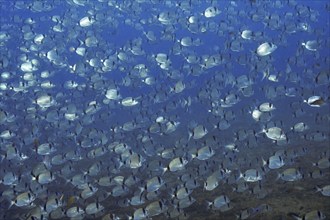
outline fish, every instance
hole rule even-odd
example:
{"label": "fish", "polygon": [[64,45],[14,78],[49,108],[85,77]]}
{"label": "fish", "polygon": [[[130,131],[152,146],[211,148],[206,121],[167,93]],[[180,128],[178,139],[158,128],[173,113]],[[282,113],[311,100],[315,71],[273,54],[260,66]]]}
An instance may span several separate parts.
{"label": "fish", "polygon": [[157,176],[156,176],[148,180],[147,181],[145,187],[141,189],[144,190],[144,189],[148,192],[152,192],[156,191],[165,184],[165,182],[161,177]]}
{"label": "fish", "polygon": [[156,216],[162,213],[166,212],[167,208],[167,206],[160,200],[158,201],[156,201],[151,203],[147,205],[145,209],[148,217]]}
{"label": "fish", "polygon": [[90,186],[86,188],[81,192],[80,197],[85,200],[88,198],[93,196],[98,190],[99,189],[93,186]]}
{"label": "fish", "polygon": [[301,43],[302,47],[303,46],[308,50],[313,51],[317,51],[318,45],[318,44],[316,40],[312,40],[305,42]]}
{"label": "fish", "polygon": [[81,18],[79,22],[79,25],[82,27],[88,27],[92,25],[95,21],[96,20],[92,17],[88,16]]}
{"label": "fish", "polygon": [[148,213],[145,208],[140,208],[136,210],[135,210],[133,214],[133,216],[129,216],[129,219],[137,220],[140,219],[144,219],[148,217]]}
{"label": "fish", "polygon": [[120,101],[120,105],[121,104],[124,106],[128,106],[128,107],[137,105],[139,103],[137,99],[139,98],[127,97],[123,99]]}
{"label": "fish", "polygon": [[286,136],[282,129],[278,127],[269,127],[271,128],[264,129],[263,128],[262,133],[265,133],[268,138],[276,141],[286,140]]}
{"label": "fish", "polygon": [[243,178],[246,182],[254,182],[262,180],[262,176],[260,172],[258,170],[254,169],[248,169],[250,170],[246,170],[244,173],[240,173],[240,174],[239,178]]}
{"label": "fish", "polygon": [[321,211],[317,210],[312,210],[314,211],[311,211],[303,215],[303,217],[299,217],[297,214],[293,213],[289,213],[288,215],[293,217],[294,218],[298,220],[307,219],[305,220],[314,219],[321,220],[326,219],[326,216]]}
{"label": "fish", "polygon": [[330,196],[330,185],[325,185],[327,186],[324,186],[320,188],[317,186],[316,185],[317,192],[322,192],[320,193],[324,196]]}
{"label": "fish", "polygon": [[243,30],[241,33],[241,37],[244,39],[248,40],[252,39],[253,35],[253,32],[250,30]]}
{"label": "fish", "polygon": [[197,125],[199,126],[194,127],[190,133],[189,131],[189,137],[188,139],[192,138],[195,139],[200,139],[204,137],[208,132],[208,131],[205,126],[201,125]]}
{"label": "fish", "polygon": [[15,200],[11,202],[10,207],[13,205],[17,206],[18,207],[29,207],[33,206],[33,203],[36,198],[31,192],[27,191],[27,192],[20,193],[20,194],[16,196]]}
{"label": "fish", "polygon": [[85,210],[86,214],[90,215],[99,213],[100,212],[103,210],[104,210],[104,208],[100,203],[96,202],[92,203],[91,203],[86,206]]}
{"label": "fish", "polygon": [[139,193],[141,194],[138,194],[129,199],[130,206],[131,205],[136,206],[143,205],[146,201],[146,200],[143,195],[143,193]]}
{"label": "fish", "polygon": [[[145,1],[71,0],[63,1],[43,0],[1,1],[0,30],[0,137],[0,219],[223,219],[286,218],[318,219],[327,218],[330,214],[324,200],[329,194],[326,180],[329,175],[329,127],[330,115],[328,109],[330,76],[329,71],[330,60],[328,51],[330,44],[328,19],[329,3],[325,1],[193,1]],[[303,209],[289,216],[285,207],[273,205],[286,194],[291,198],[304,194],[310,196],[299,198]]]}
{"label": "fish", "polygon": [[316,166],[321,169],[326,169],[330,167],[330,158],[327,158],[325,157],[320,159],[315,163],[312,164],[315,166]]}
{"label": "fish", "polygon": [[267,42],[264,43],[258,46],[257,51],[257,55],[261,56],[265,56],[269,55],[274,52],[277,48],[277,46],[275,44]]}
{"label": "fish", "polygon": [[56,102],[51,95],[47,94],[40,94],[34,101],[34,103],[38,105],[40,107],[46,109],[44,108],[48,108],[54,105],[55,105]]}
{"label": "fish", "polygon": [[325,103],[324,99],[320,96],[312,96],[310,97],[306,100],[303,101],[309,105],[309,106],[314,107],[320,107],[325,104]]}
{"label": "fish", "polygon": [[0,183],[1,183],[5,185],[15,185],[18,179],[18,178],[15,173],[14,173],[10,171],[9,172],[8,171],[0,181]]}
{"label": "fish", "polygon": [[263,160],[263,164],[264,166],[266,165],[271,169],[278,169],[285,165],[284,161],[282,157],[277,155],[274,155],[270,157],[269,158],[267,161]]}
{"label": "fish", "polygon": [[65,215],[70,218],[80,217],[84,217],[85,215],[85,211],[81,208],[77,206],[73,206],[75,207],[68,208],[65,212]]}
{"label": "fish", "polygon": [[56,151],[56,148],[50,143],[45,143],[41,144],[37,147],[36,152],[37,150],[37,154],[45,156],[45,155],[49,155]]}
{"label": "fish", "polygon": [[260,104],[258,108],[261,112],[267,112],[272,111],[276,109],[274,105],[271,103],[266,102],[261,104]]}
{"label": "fish", "polygon": [[285,181],[289,181],[290,182],[299,180],[303,178],[303,176],[298,169],[294,168],[288,168],[286,169],[280,174],[279,175],[280,178]]}
{"label": "fish", "polygon": [[189,162],[186,158],[182,157],[177,157],[173,159],[172,159],[166,169],[167,170],[172,171],[170,172],[174,172],[178,171],[183,170],[188,163]]}
{"label": "fish", "polygon": [[213,190],[217,187],[218,187],[219,183],[219,178],[217,173],[214,173],[208,177],[207,178],[204,184],[204,189],[208,191],[212,191]]}
{"label": "fish", "polygon": [[206,18],[211,18],[217,16],[219,14],[220,14],[221,11],[216,7],[211,7],[213,6],[206,8],[203,14]]}
{"label": "fish", "polygon": [[215,152],[211,147],[207,146],[201,148],[197,151],[196,155],[193,155],[193,158],[197,158],[199,160],[206,160],[212,157],[215,153]]}
{"label": "fish", "polygon": [[116,89],[109,89],[107,90],[105,95],[107,99],[112,100],[118,100],[122,97],[121,96],[118,90]]}
{"label": "fish", "polygon": [[211,206],[215,209],[219,209],[224,206],[225,206],[230,203],[230,199],[226,196],[224,195],[222,195],[217,197],[211,202],[207,202],[209,207],[211,207]]}
{"label": "fish", "polygon": [[182,209],[186,208],[190,206],[196,202],[196,199],[190,196],[186,197],[186,198],[176,201],[173,202],[173,206],[176,208]]}
{"label": "fish", "polygon": [[47,212],[48,213],[49,213],[63,206],[64,205],[63,202],[63,196],[65,195],[63,195],[60,197],[59,197],[55,195],[53,195],[48,198],[46,203],[44,207],[43,206],[43,210]]}
{"label": "fish", "polygon": [[303,132],[309,129],[309,126],[303,122],[300,122],[296,124],[292,127],[291,128],[292,131],[297,132]]}
{"label": "fish", "polygon": [[36,176],[34,176],[33,175],[32,180],[36,180],[39,184],[44,185],[42,184],[47,184],[55,180],[55,177],[53,173],[49,171],[45,171],[41,173]]}
{"label": "fish", "polygon": [[171,196],[173,198],[175,198],[179,200],[183,199],[189,196],[193,191],[194,190],[184,187],[180,187],[182,188],[176,188]]}

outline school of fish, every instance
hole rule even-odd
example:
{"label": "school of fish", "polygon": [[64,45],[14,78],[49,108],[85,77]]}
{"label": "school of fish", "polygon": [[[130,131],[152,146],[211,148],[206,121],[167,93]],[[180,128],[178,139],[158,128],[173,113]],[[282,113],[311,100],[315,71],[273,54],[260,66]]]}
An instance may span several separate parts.
{"label": "school of fish", "polygon": [[219,0],[49,0],[0,0],[0,7],[0,193],[0,219],[9,220],[95,219],[108,220],[179,219],[286,219],[321,220],[330,218],[330,52],[329,23],[330,5],[328,1],[273,0],[223,1]]}

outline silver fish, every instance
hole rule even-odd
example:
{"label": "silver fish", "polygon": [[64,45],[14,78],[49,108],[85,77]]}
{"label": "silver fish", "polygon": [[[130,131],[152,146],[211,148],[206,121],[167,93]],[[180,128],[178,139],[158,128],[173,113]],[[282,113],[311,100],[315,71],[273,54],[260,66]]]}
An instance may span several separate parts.
{"label": "silver fish", "polygon": [[247,182],[255,182],[261,180],[262,180],[262,176],[260,172],[258,170],[254,169],[248,169],[250,170],[246,170],[245,172],[240,174],[240,178],[242,178]]}
{"label": "silver fish", "polygon": [[283,171],[280,175],[280,178],[285,181],[290,181],[288,182],[296,181],[302,179],[303,176],[302,175],[296,168],[287,168],[287,169]]}
{"label": "silver fish", "polygon": [[277,48],[277,46],[275,44],[266,42],[262,44],[257,48],[257,54],[260,56],[265,56],[269,55],[274,52]]}
{"label": "silver fish", "polygon": [[277,155],[274,155],[270,157],[269,158],[267,161],[263,160],[263,164],[264,166],[266,165],[271,169],[278,169],[285,165],[284,161],[282,157]]}
{"label": "silver fish", "polygon": [[317,188],[317,192],[321,192],[322,195],[326,196],[330,196],[330,185],[325,185],[327,186],[320,187],[322,188],[316,187]]}
{"label": "silver fish", "polygon": [[221,207],[226,205],[230,203],[230,200],[226,195],[222,195],[217,197],[211,202],[208,202],[208,206],[210,207],[211,206],[215,209],[220,209]]}

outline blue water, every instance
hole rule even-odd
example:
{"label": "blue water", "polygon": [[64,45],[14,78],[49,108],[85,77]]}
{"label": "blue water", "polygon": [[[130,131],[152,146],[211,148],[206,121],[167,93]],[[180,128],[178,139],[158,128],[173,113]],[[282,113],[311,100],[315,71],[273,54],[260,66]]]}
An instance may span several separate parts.
{"label": "blue water", "polygon": [[[1,169],[0,173],[1,209],[0,219],[68,219],[66,212],[72,206],[81,207],[85,212],[88,204],[97,202],[105,208],[94,214],[83,214],[79,219],[101,219],[110,213],[121,219],[127,219],[138,208],[147,208],[153,201],[162,201],[165,208],[159,215],[149,217],[153,219],[167,219],[170,211],[178,207],[177,201],[171,197],[176,187],[182,187],[184,183],[180,178],[184,174],[189,174],[200,184],[191,195],[197,201],[180,211],[184,214],[173,219],[293,219],[293,214],[302,217],[311,211],[319,210],[329,219],[330,199],[316,191],[316,187],[329,186],[329,137],[330,133],[329,90],[330,79],[329,2],[325,1],[166,1],[56,0],[50,1],[16,0],[0,0],[0,58],[0,110],[0,141]],[[158,190],[159,195],[138,206],[133,206],[127,203],[153,176],[161,176],[167,184]],[[127,187],[128,191],[120,197],[109,196],[103,199],[104,192],[111,192],[115,186],[106,187],[98,185],[98,180],[103,176],[137,177],[139,181]],[[248,184],[248,190],[241,193],[234,190],[243,179],[239,175],[250,169],[258,169],[262,174],[262,181]],[[86,186],[75,187],[70,179],[81,172],[86,177],[88,184],[98,188],[97,193],[86,200],[78,196]],[[264,102],[269,102],[276,107],[267,121],[259,121],[252,118],[251,112]],[[46,164],[46,170],[52,172],[56,179],[43,185],[34,179],[32,170],[39,164]],[[232,208],[227,211],[207,209],[206,204],[222,194],[228,195]],[[219,181],[219,186],[211,191],[205,191],[204,184],[213,172],[227,169],[231,172]],[[283,150],[285,166],[277,170],[270,170],[261,161]],[[177,157],[187,158],[189,162],[182,171],[161,173],[160,168],[168,168],[170,161]],[[269,139],[261,130],[280,126],[287,138],[283,143]],[[304,178],[291,182],[280,180],[281,173],[288,168],[297,168]],[[210,146],[216,154],[206,161],[191,158],[202,146]],[[264,42],[275,44],[278,48],[268,56],[258,56],[256,49]],[[40,211],[52,195],[65,203],[52,211]],[[17,206],[17,196],[27,191],[36,196],[34,200],[22,207]],[[37,69],[31,71],[33,79],[24,79],[30,71],[23,71],[21,65],[34,59],[38,61]],[[238,81],[244,75],[249,81],[253,94],[244,96]],[[158,53],[166,54],[171,63],[166,70],[154,59]],[[42,143],[50,143],[57,150],[46,155],[39,155],[38,149]],[[139,168],[130,167],[130,156],[135,153],[144,159]],[[200,139],[194,139],[194,128],[201,124],[209,131]],[[54,102],[45,107],[37,103],[41,95],[49,95]],[[106,99],[107,89],[116,89],[120,96],[117,100]],[[138,105],[125,107],[121,101],[127,97],[137,98]],[[186,36],[201,44],[185,47],[179,41]],[[126,143],[129,149],[120,153],[109,147],[118,143]],[[291,128],[298,122],[304,122],[309,129],[295,133]],[[320,96],[319,107],[313,107],[305,102],[312,96]],[[88,15],[94,22],[88,27],[80,27],[79,20]],[[93,175],[86,173],[92,165],[102,162],[100,172]],[[68,105],[75,106],[76,120],[67,120]],[[4,177],[8,172],[13,172],[18,178],[10,184],[5,184]],[[209,18],[205,16],[205,9],[212,6],[221,12]],[[178,126],[173,133],[166,134],[167,122],[179,122]],[[93,158],[87,157],[88,153],[101,148],[105,151],[103,155]],[[173,87],[181,80],[185,86],[183,92],[173,93]],[[240,101],[230,106],[225,106],[228,95],[232,95]],[[85,46],[87,37],[95,37],[98,42],[94,47]],[[215,125],[225,120],[231,125],[228,129],[219,130]],[[173,149],[173,158],[162,158],[161,153],[166,149]],[[316,50],[309,50],[301,44],[315,40]],[[241,32],[248,29],[253,32],[251,39],[242,39]],[[65,159],[62,165],[51,164],[57,154]],[[69,79],[79,84],[78,88],[69,89],[65,86]],[[141,74],[135,67],[143,63],[147,69],[147,75]],[[54,60],[49,59],[46,54],[55,49],[59,56]],[[236,144],[238,152],[225,150],[226,144]],[[86,48],[86,53],[80,57],[75,51],[79,46]],[[70,166],[75,170],[65,176],[61,173],[66,166]],[[41,34],[45,37],[41,44],[34,43],[34,37]],[[54,88],[42,88],[41,83],[48,80],[53,84]],[[205,68],[210,57],[218,62],[213,67]],[[131,53],[135,45],[143,51],[142,56]],[[252,192],[259,183],[265,196]],[[151,42],[145,34],[151,30],[157,39]],[[187,55],[196,55],[197,63],[188,63]],[[74,150],[81,159],[74,160],[67,155]],[[166,12],[169,17],[169,24],[162,23],[161,18]],[[58,113],[58,119],[52,121],[49,115],[52,111]],[[256,211],[266,203],[272,209],[265,211]],[[191,16],[196,16],[196,27],[188,23]],[[111,59],[111,69],[105,69],[105,59]],[[153,78],[155,82],[149,86],[145,82],[147,76]],[[319,170],[323,174],[316,179],[310,174]],[[94,67],[88,63],[95,58],[100,64]],[[45,79],[40,74],[46,70],[52,74]],[[91,104],[97,109],[94,113],[86,111]],[[266,70],[278,80],[274,80],[264,75]],[[160,161],[159,170],[154,170],[154,161]],[[55,25],[63,27],[62,33],[53,29]],[[288,96],[289,87],[296,92],[294,96]],[[164,117],[165,122],[155,123],[159,116]],[[131,121],[133,126],[125,130],[124,125]],[[155,124],[160,127],[158,132],[151,132]],[[316,165],[322,157],[326,166]],[[240,44],[237,51],[231,47],[236,43]],[[33,187],[48,189],[44,191],[32,190]],[[246,210],[250,210],[246,218],[241,215]],[[307,30],[302,30],[301,25],[307,25]],[[19,154],[24,154],[28,159],[22,159]],[[294,32],[287,31],[292,24]],[[8,130],[13,136],[5,136]],[[5,72],[11,75],[7,80]],[[148,137],[150,141],[141,141]]]}

